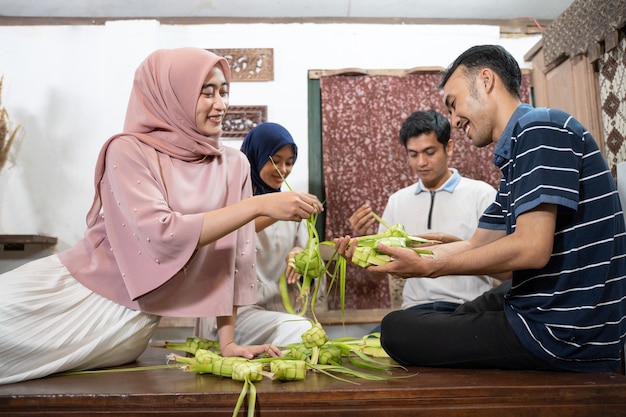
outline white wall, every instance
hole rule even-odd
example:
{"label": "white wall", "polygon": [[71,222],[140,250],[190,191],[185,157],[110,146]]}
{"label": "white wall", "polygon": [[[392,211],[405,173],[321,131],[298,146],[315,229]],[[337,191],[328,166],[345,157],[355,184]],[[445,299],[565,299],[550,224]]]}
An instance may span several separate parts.
{"label": "white wall", "polygon": [[[157,21],[113,21],[103,26],[0,26],[0,75],[4,76],[2,100],[13,122],[24,126],[24,135],[21,145],[13,149],[12,158],[0,173],[0,234],[42,234],[59,237],[57,249],[62,250],[74,244],[83,234],[86,212],[93,198],[93,166],[102,142],[121,129],[134,71],[139,62],[154,49],[193,46],[208,48],[274,48],[274,82],[235,82],[231,90],[231,105],[268,105],[268,119],[285,125],[292,133],[300,149],[299,160],[289,180],[293,189],[306,191],[308,182],[307,151],[307,75],[309,69],[337,69],[351,67],[370,69],[406,69],[421,66],[448,66],[462,51],[475,44],[492,43],[502,44],[516,56],[521,66],[528,68],[522,56],[539,41],[539,36],[500,38],[499,27],[490,26],[380,25],[354,24],[233,24],[211,25],[162,25]],[[233,146],[240,146],[238,142],[227,142]]]}

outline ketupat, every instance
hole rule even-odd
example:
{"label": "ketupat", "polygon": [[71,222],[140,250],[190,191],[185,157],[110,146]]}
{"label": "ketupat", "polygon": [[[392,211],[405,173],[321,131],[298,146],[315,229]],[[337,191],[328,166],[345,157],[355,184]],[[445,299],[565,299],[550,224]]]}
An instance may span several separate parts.
{"label": "ketupat", "polygon": [[432,255],[432,251],[427,249],[413,248],[412,244],[422,244],[432,242],[416,236],[409,235],[401,224],[390,226],[381,218],[374,213],[372,213],[376,220],[388,229],[378,234],[362,236],[357,238],[357,245],[353,254],[351,261],[358,266],[365,268],[374,265],[383,265],[392,261],[392,257],[384,253],[380,252],[377,248],[379,244],[384,244],[392,247],[407,248],[412,250],[422,255]]}
{"label": "ketupat", "polygon": [[365,335],[361,338],[347,337],[336,339],[328,343],[331,344],[339,344],[345,346],[353,353],[357,354],[361,353],[369,357],[378,358],[389,358],[389,356],[383,348],[382,348],[380,340],[380,332],[376,332]]}
{"label": "ketupat", "polygon": [[250,381],[258,381],[262,380],[263,376],[261,372],[263,367],[263,365],[259,363],[252,362],[247,360],[241,361],[234,361],[232,365],[231,374],[232,379],[236,381],[245,381],[246,379]]}
{"label": "ketupat", "polygon": [[[303,316],[309,309],[316,323],[315,306],[322,286],[327,284],[326,293],[324,299],[327,299],[334,284],[338,281],[340,288],[340,305],[343,313],[345,302],[345,279],[346,263],[345,258],[339,256],[335,249],[327,261],[323,260],[321,246],[329,246],[334,248],[334,243],[330,241],[319,241],[315,224],[318,215],[313,215],[306,221],[310,236],[306,248],[289,260],[289,264],[297,274],[302,275],[302,284],[298,283],[299,293],[297,300],[302,307],[297,313],[291,303],[285,273],[280,277],[279,284],[283,303],[287,312]],[[334,263],[336,267],[331,271],[329,266]]]}
{"label": "ketupat", "polygon": [[258,381],[262,379],[262,364],[253,362],[247,359],[239,357],[222,357],[214,352],[202,349],[198,349],[195,353],[195,364],[187,358],[177,356],[169,355],[167,360],[173,360],[186,364],[180,368],[186,372],[192,372],[200,374],[211,374],[224,377],[229,377],[236,381],[240,381],[244,383],[233,413],[233,417],[238,414],[246,395],[249,393],[248,406],[248,417],[253,417],[255,408],[256,398],[256,389],[252,381]]}
{"label": "ketupat", "polygon": [[[298,283],[299,291],[298,301],[302,307],[297,314],[303,316],[308,310],[309,304],[314,315],[315,302],[317,298],[322,281],[326,273],[326,267],[322,258],[319,238],[315,226],[317,215],[313,213],[306,221],[309,238],[307,245],[302,251],[297,253],[290,261],[290,265],[293,267],[295,272],[302,276],[302,283]],[[290,304],[288,294],[286,290],[286,283],[283,283],[281,289],[285,288],[285,292],[281,292],[285,306],[290,313],[296,314],[293,308]],[[280,281],[286,281],[284,274]]]}
{"label": "ketupat", "polygon": [[327,334],[319,322],[315,322],[311,328],[302,334],[301,339],[302,337],[303,344],[306,348],[310,348],[312,351],[310,358],[310,363],[317,364],[318,362],[320,347],[324,345],[329,339]]}
{"label": "ketupat", "polygon": [[329,339],[327,334],[320,323],[314,323],[312,327],[303,333],[301,337],[303,341],[304,346],[308,348],[320,347],[326,343]]}
{"label": "ketupat", "polygon": [[260,381],[262,378],[262,364],[254,363],[244,359],[243,361],[235,361],[232,366],[231,378],[236,381],[244,382],[244,384],[232,416],[234,417],[238,414],[246,394],[249,390],[248,416],[253,417],[254,415],[256,399],[256,388],[253,383],[253,381]]}
{"label": "ketupat", "polygon": [[283,353],[288,357],[300,360],[308,360],[312,353],[312,349],[307,347],[302,343],[294,343],[287,346],[287,350]]}
{"label": "ketupat", "polygon": [[270,362],[270,369],[273,380],[287,381],[304,380],[306,376],[306,362],[303,360],[292,360],[278,359]]}
{"label": "ketupat", "polygon": [[189,353],[194,354],[198,349],[202,349],[206,350],[211,349],[215,349],[219,347],[219,342],[201,338],[195,337],[189,337],[183,342],[165,342],[165,348],[175,350],[180,350]]}
{"label": "ketupat", "polygon": [[328,364],[340,366],[342,365],[342,350],[338,347],[327,343],[320,347],[318,363],[323,364]]}
{"label": "ketupat", "polygon": [[[171,354],[167,356],[167,362],[174,361],[179,363],[183,363],[191,365],[202,364],[211,364],[215,358],[216,359],[221,358],[221,356],[214,352],[210,350],[206,349],[198,349],[193,353],[194,357],[184,356],[180,356],[175,354]],[[166,348],[173,349],[168,347],[168,344],[166,343]],[[209,370],[205,372],[211,372],[210,368]]]}
{"label": "ketupat", "polygon": [[296,272],[304,277],[307,277],[313,279],[320,277],[324,268],[319,252],[310,249],[314,246],[314,242],[304,250],[297,253],[294,257],[289,260],[289,264]]}
{"label": "ketupat", "polygon": [[382,235],[371,235],[358,238],[356,247],[351,260],[355,265],[365,268],[374,265],[383,265],[393,261],[390,255],[380,252],[377,248],[380,243],[391,247],[406,248],[410,249],[422,255],[432,255],[432,251],[426,249],[414,248],[407,244],[407,238],[394,236],[392,237],[379,237]]}

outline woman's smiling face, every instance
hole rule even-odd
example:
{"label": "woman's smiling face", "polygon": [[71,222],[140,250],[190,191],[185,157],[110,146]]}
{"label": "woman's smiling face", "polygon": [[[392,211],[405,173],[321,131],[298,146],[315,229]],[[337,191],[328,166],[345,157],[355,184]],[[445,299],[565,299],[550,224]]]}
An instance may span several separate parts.
{"label": "woman's smiling face", "polygon": [[219,66],[214,66],[206,77],[201,90],[196,107],[196,124],[198,131],[206,136],[214,136],[222,133],[222,123],[229,104],[229,86],[222,70]]}
{"label": "woman's smiling face", "polygon": [[274,166],[275,164],[284,178],[288,177],[294,165],[294,157],[292,145],[285,145],[271,156],[271,161],[269,160],[265,163],[259,173],[261,180],[268,186],[274,189],[280,189],[283,183],[283,179]]}

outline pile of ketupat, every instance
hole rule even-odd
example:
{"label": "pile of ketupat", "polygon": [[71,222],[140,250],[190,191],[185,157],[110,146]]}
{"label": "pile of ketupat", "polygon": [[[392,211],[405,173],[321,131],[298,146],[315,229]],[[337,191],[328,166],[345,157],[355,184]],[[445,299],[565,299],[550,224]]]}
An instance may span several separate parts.
{"label": "pile of ketupat", "polygon": [[[232,416],[238,415],[247,394],[248,396],[247,416],[253,417],[256,403],[256,389],[254,382],[260,381],[265,377],[272,380],[285,381],[305,380],[308,369],[351,383],[357,382],[336,375],[341,374],[351,377],[369,380],[386,380],[391,378],[389,371],[395,367],[403,368],[391,360],[380,345],[379,334],[368,335],[361,339],[353,338],[345,338],[329,341],[327,334],[319,323],[315,323],[309,330],[302,335],[302,342],[289,345],[282,350],[283,357],[261,357],[254,359],[247,359],[239,357],[222,357],[219,352],[219,342],[195,337],[188,338],[184,343],[166,342],[164,348],[186,352],[184,356],[173,354],[168,355],[167,361],[182,364],[180,367],[183,371],[227,377],[244,384]],[[361,367],[378,373],[359,371],[354,367]],[[353,367],[343,365],[345,358]]]}

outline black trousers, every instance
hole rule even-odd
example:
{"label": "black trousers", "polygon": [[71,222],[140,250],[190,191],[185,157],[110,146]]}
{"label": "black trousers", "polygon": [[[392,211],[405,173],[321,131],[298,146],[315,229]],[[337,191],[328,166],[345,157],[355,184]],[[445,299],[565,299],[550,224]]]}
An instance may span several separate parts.
{"label": "black trousers", "polygon": [[386,352],[395,360],[403,365],[438,367],[467,368],[530,369],[546,370],[554,369],[529,353],[521,344],[509,324],[504,313],[504,295],[510,287],[510,281],[506,281],[501,285],[470,302],[463,303],[454,312],[415,310],[401,310],[392,312],[383,318],[381,325],[381,343]]}

